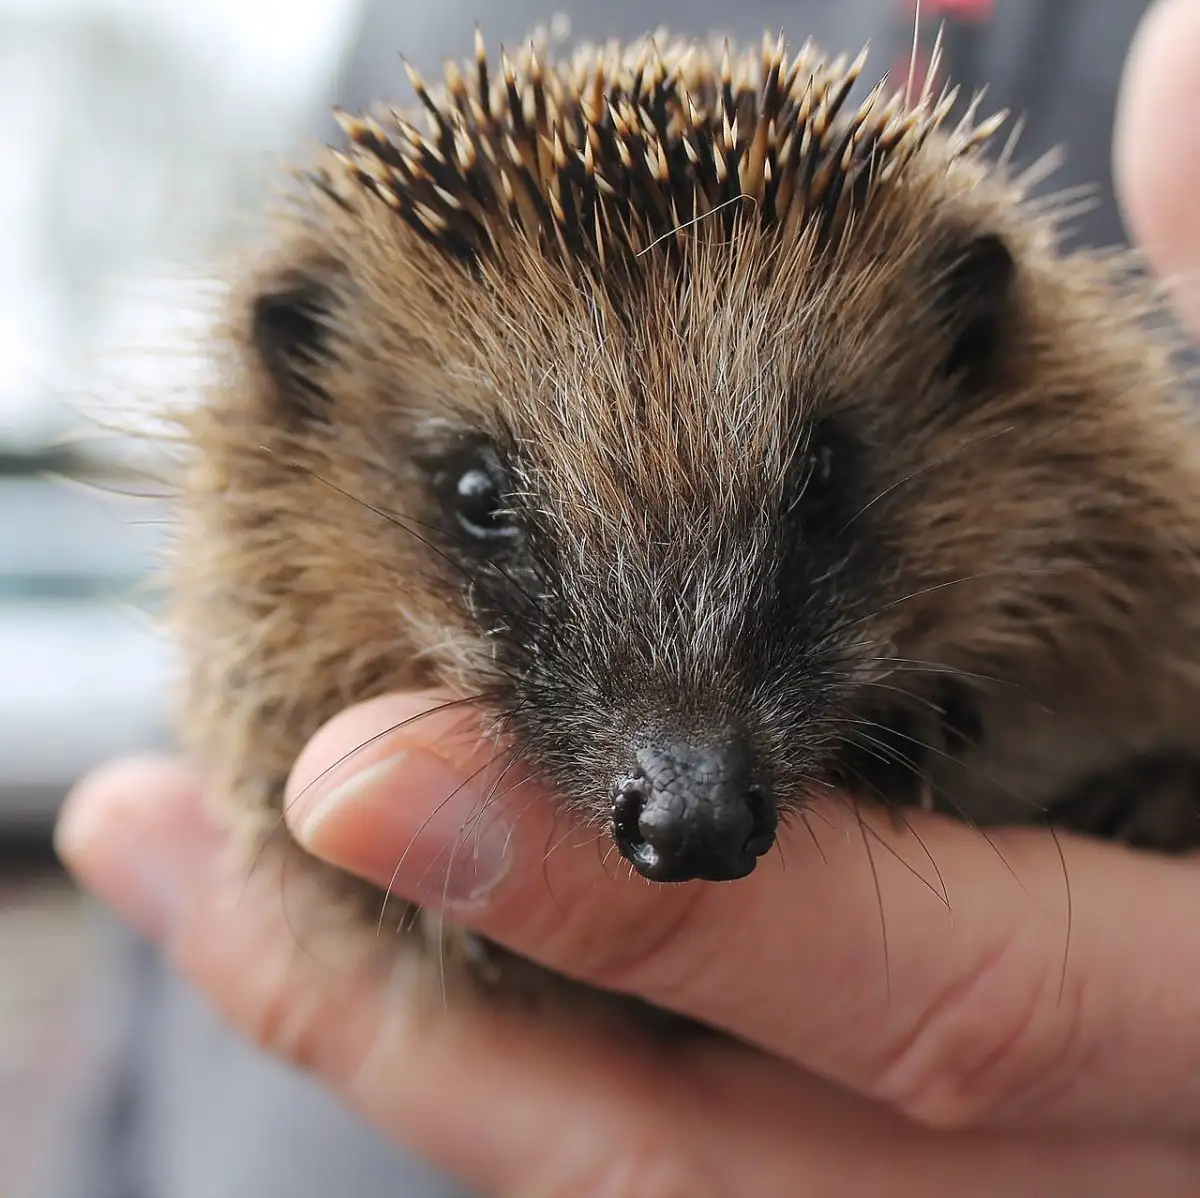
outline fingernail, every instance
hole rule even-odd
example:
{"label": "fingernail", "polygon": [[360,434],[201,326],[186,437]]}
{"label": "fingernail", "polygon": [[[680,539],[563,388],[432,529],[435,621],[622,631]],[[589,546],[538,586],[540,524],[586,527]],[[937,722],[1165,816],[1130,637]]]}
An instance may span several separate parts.
{"label": "fingernail", "polygon": [[489,779],[482,776],[464,783],[461,773],[425,750],[404,749],[340,779],[334,774],[297,796],[304,806],[294,826],[297,839],[315,855],[422,905],[459,908],[482,903],[506,874],[511,858],[511,828],[500,801],[486,801]]}

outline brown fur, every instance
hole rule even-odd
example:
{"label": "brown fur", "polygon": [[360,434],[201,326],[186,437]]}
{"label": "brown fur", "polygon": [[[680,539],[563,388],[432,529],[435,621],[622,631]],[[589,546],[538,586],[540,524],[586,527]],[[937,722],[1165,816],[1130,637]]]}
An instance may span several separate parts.
{"label": "brown fur", "polygon": [[[704,215],[661,242],[657,228],[686,222],[633,209],[630,226],[572,246],[545,223],[485,210],[486,244],[469,254],[437,237],[438,221],[398,210],[397,196],[433,194],[412,173],[387,178],[326,154],[323,181],[305,192],[230,306],[221,383],[186,424],[192,454],[173,569],[174,621],[188,664],[180,724],[232,820],[256,844],[277,828],[283,782],[304,742],[342,707],[381,692],[436,682],[464,695],[512,684],[501,648],[521,627],[493,635],[465,599],[461,575],[425,544],[445,522],[422,461],[457,427],[528,447],[519,476],[569,573],[554,575],[562,626],[578,645],[580,677],[540,681],[543,724],[504,723],[522,750],[556,782],[574,819],[604,826],[615,748],[603,741],[582,774],[559,763],[633,717],[613,693],[644,710],[681,687],[699,704],[770,708],[721,655],[743,633],[763,662],[767,637],[744,633],[758,583],[747,566],[776,552],[781,500],[814,419],[829,412],[852,428],[857,446],[850,509],[870,566],[821,634],[823,689],[812,689],[808,716],[758,722],[793,813],[843,735],[840,713],[906,691],[919,740],[943,743],[928,702],[948,675],[967,686],[983,743],[930,754],[917,772],[934,803],[981,822],[1039,819],[1062,797],[1143,755],[1177,751],[1183,763],[1164,786],[1175,803],[1165,829],[1150,792],[1116,822],[1134,842],[1181,848],[1194,834],[1197,806],[1191,759],[1200,747],[1197,592],[1200,533],[1200,445],[1150,305],[1122,261],[1057,255],[1055,222],[960,135],[940,130],[928,96],[889,110],[900,149],[871,160],[872,183],[847,184],[823,233],[814,217],[769,220],[753,201]],[[1016,264],[994,360],[971,386],[938,370],[952,343],[936,306],[945,257],[983,234],[1001,238]],[[317,361],[274,365],[250,327],[255,302],[293,281],[330,289]],[[702,54],[681,73],[714,115],[707,136],[722,135],[716,64]],[[570,117],[573,70],[525,61],[515,73],[523,96],[535,70]],[[754,154],[753,125],[739,129],[741,153]],[[821,75],[828,95],[845,69]],[[620,162],[599,164],[619,184]],[[753,170],[745,190],[763,194]]]}

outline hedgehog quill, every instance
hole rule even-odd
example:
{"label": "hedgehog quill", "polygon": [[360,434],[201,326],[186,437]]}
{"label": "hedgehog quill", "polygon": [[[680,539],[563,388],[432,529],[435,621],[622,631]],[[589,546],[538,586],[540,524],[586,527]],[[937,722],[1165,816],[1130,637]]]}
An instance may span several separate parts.
{"label": "hedgehog quill", "polygon": [[[345,145],[321,152],[252,269],[236,280],[220,346],[221,383],[184,424],[190,455],[173,568],[173,619],[187,664],[180,724],[234,824],[256,845],[277,834],[284,781],[305,740],[347,704],[395,689],[435,683],[476,698],[514,754],[552,784],[567,819],[610,839],[632,868],[656,883],[743,879],[815,793],[943,811],[980,825],[1037,821],[1173,852],[1200,840],[1200,647],[1196,624],[1200,557],[1200,444],[1155,300],[1120,257],[1059,253],[1057,218],[985,151],[1001,118],[948,123],[955,93],[909,95],[882,79],[860,104],[849,100],[866,64],[768,38],[759,52],[659,36],[634,45],[587,46],[559,59],[534,44],[494,68],[482,44],[435,89],[411,73],[422,113],[342,114]],[[416,942],[469,942],[466,934],[418,920]]]}

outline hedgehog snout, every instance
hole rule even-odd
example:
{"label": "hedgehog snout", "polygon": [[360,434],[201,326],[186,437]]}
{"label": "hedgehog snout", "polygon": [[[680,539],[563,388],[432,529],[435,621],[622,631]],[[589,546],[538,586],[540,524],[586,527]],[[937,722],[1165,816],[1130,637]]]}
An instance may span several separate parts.
{"label": "hedgehog snout", "polygon": [[612,835],[621,853],[643,877],[660,882],[680,882],[692,880],[732,881],[749,875],[774,842],[779,817],[773,799],[756,771],[754,759],[742,738],[728,734],[712,741],[655,741],[636,750],[632,770],[615,785],[613,794]]}

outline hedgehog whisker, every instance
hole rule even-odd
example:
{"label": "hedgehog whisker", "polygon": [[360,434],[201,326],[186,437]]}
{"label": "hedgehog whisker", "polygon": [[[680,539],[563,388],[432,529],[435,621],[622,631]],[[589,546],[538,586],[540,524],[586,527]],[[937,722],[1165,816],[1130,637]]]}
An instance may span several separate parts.
{"label": "hedgehog whisker", "polygon": [[[986,829],[976,821],[948,794],[939,791],[956,810],[961,820],[982,836],[1017,883],[1043,914],[1048,914],[1018,875]],[[1064,951],[1064,979],[1059,984],[1065,984],[1066,955],[1069,950],[1073,909],[1069,873],[1057,830],[1051,823],[1049,828],[1062,868],[1067,905],[1067,918],[1066,945]],[[909,758],[899,756],[888,743],[865,737],[875,745],[882,760],[895,761],[914,772],[928,787],[932,786],[928,776],[918,769],[915,762]],[[879,729],[889,735],[896,735],[915,744],[924,751],[945,754],[935,746],[917,738],[907,736],[898,730],[873,722]],[[986,778],[1018,802],[1028,802],[1026,797],[996,782],[985,773],[976,769],[977,773]],[[1040,805],[1034,804],[1035,808],[1040,809]]]}
{"label": "hedgehog whisker", "polygon": [[470,773],[447,795],[432,809],[413,834],[397,861],[383,894],[376,932],[381,934],[388,898],[392,893],[397,878],[418,838],[442,810],[481,775],[506,756],[511,756],[513,750],[501,750],[487,759],[484,763]]}
{"label": "hedgehog whisker", "polygon": [[861,807],[856,798],[852,798],[852,805],[859,829],[863,846],[867,856],[878,908],[882,941],[886,993],[889,1000],[891,996],[890,952],[881,882],[866,830],[866,824],[862,815]]}
{"label": "hedgehog whisker", "polygon": [[878,606],[839,625],[837,631],[843,631],[852,628],[913,600],[972,582],[990,579],[1044,575],[1067,574],[1080,569],[1081,563],[1069,562],[1043,567],[1035,567],[1018,564],[1007,568],[983,571],[961,576],[910,591],[901,597]]}
{"label": "hedgehog whisker", "polygon": [[650,252],[661,243],[689,228],[696,226],[704,220],[717,214],[726,207],[738,203],[748,201],[758,204],[757,197],[751,196],[736,195],[722,202],[711,209],[677,225],[663,233],[637,252],[634,256],[639,258]]}
{"label": "hedgehog whisker", "polygon": [[[299,462],[291,461],[290,465],[349,500],[406,532],[428,548],[447,564],[473,584],[475,577],[462,563],[458,562],[408,525],[413,524],[428,528],[461,544],[467,544],[464,538],[448,533],[439,526],[381,508],[353,494],[317,472]],[[535,599],[494,559],[488,558],[488,564],[495,569],[525,597],[533,610],[537,607]]]}
{"label": "hedgehog whisker", "polygon": [[[1034,693],[1028,685],[1010,677],[1002,677],[934,661],[899,657],[881,656],[876,658],[851,658],[854,662],[863,666],[875,666],[887,668],[889,674],[967,679],[1006,689],[1013,698],[1021,701],[1047,716],[1066,715],[1109,738],[1132,748],[1133,743],[1124,727],[1109,722],[1092,713],[1084,712],[1076,704],[1049,706],[1041,695]],[[857,685],[888,690],[911,700],[919,698],[909,690],[887,683],[882,679],[866,679],[859,680]],[[927,705],[935,705],[931,699],[920,699]]]}
{"label": "hedgehog whisker", "polygon": [[[957,763],[961,760],[951,753],[918,737],[888,726],[876,720],[846,716],[844,721],[849,725],[875,728],[906,741],[920,749],[948,761]],[[971,768],[976,775],[996,787],[1019,804],[1042,815],[1047,814],[1044,805],[1035,802],[1026,795],[1001,783],[993,776],[971,763]],[[895,762],[911,769],[918,778],[932,789],[932,782],[928,776],[917,768],[917,762],[913,759],[899,756],[884,743],[865,737],[882,751],[886,751],[892,754],[881,759]]]}
{"label": "hedgehog whisker", "polygon": [[[480,691],[474,694],[461,697],[440,704],[402,720],[370,737],[345,753],[313,779],[287,804],[283,804],[271,827],[266,830],[258,847],[248,864],[242,890],[242,898],[256,871],[261,867],[265,855],[281,836],[285,837],[284,843],[291,843],[290,835],[286,831],[286,815],[292,804],[298,801],[326,777],[358,754],[385,738],[428,717],[456,708],[468,706],[489,699],[489,692]],[[284,855],[285,869],[288,856]],[[282,781],[278,789],[282,792]]]}
{"label": "hedgehog whisker", "polygon": [[[925,844],[905,817],[903,809],[892,805],[888,797],[873,783],[859,772],[851,769],[846,772],[861,785],[871,790],[877,798],[879,807],[888,811],[890,816],[904,819],[907,830],[913,833],[918,840],[936,874],[940,888],[936,887],[909,862],[904,859],[895,848],[882,838],[876,830],[866,825],[868,831],[878,842],[884,848],[936,897],[950,911],[950,903],[944,880],[936,863]],[[845,796],[839,796],[838,802],[844,802]]]}
{"label": "hedgehog whisker", "polygon": [[838,531],[836,535],[840,537],[860,518],[878,502],[915,479],[935,469],[954,461],[970,450],[997,437],[1011,433],[1017,428],[1014,424],[987,433],[960,446],[943,456],[916,468],[878,493],[852,516]]}
{"label": "hedgehog whisker", "polygon": [[486,700],[495,692],[479,691],[473,694],[449,700],[399,721],[356,745],[324,769],[294,796],[279,817],[278,826],[282,826],[287,811],[291,805],[300,800],[332,773],[354,757],[380,741],[427,718],[458,708],[466,707]]}
{"label": "hedgehog whisker", "polygon": [[[446,886],[454,864],[456,855],[473,829],[481,829],[484,816],[492,806],[513,791],[539,775],[536,768],[501,790],[500,786],[509,772],[522,759],[518,746],[511,745],[497,752],[436,806],[416,830],[395,866],[388,889],[384,896],[378,925],[382,926],[387,900],[387,895],[415,842],[441,810],[466,786],[498,762],[507,758],[503,767],[490,784],[477,811],[462,824],[447,848]],[[498,739],[507,735],[508,727],[523,708],[520,703],[517,707],[495,713],[490,738]],[[437,861],[435,856],[429,868]]]}
{"label": "hedgehog whisker", "polygon": [[[908,757],[899,755],[885,742],[857,733],[878,751],[874,755],[880,760],[897,763],[910,770],[928,786],[932,785],[927,775],[918,769],[915,761]],[[972,818],[956,804],[951,796],[945,795],[946,799],[956,808],[962,821],[983,837],[1009,872],[1029,897],[1033,897],[989,834],[987,829]],[[888,734],[895,734],[895,730],[876,723],[873,725]],[[921,748],[932,751],[933,747],[921,741],[915,741]],[[1021,796],[1015,794],[1011,796],[1022,802]],[[879,793],[876,787],[870,787]],[[904,737],[911,740],[915,738]]]}

